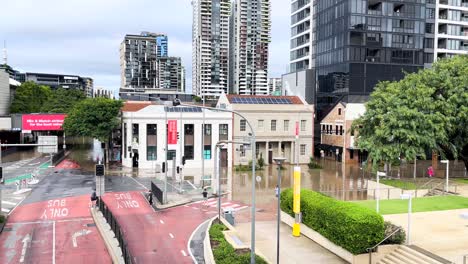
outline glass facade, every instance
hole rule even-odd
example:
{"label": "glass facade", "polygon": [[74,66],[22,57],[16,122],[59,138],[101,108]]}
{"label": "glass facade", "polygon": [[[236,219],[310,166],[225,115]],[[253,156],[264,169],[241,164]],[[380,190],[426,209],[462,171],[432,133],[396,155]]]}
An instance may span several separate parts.
{"label": "glass facade", "polygon": [[339,100],[347,101],[354,96],[368,96],[379,81],[388,80],[398,80],[404,77],[404,72],[414,72],[424,67],[424,38],[426,30],[426,9],[425,0],[390,1],[362,0],[323,0],[314,2],[314,20],[316,27],[314,46],[316,51],[314,55],[317,78],[317,107],[319,121],[327,110]]}

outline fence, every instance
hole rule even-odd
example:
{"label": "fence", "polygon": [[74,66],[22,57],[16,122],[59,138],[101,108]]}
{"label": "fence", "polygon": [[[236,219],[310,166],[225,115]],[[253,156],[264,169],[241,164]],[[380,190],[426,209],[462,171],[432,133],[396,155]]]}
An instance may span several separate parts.
{"label": "fence", "polygon": [[164,200],[163,202],[163,191],[155,184],[153,183],[155,182],[151,182],[151,188],[152,194],[156,197],[160,204],[163,204]]}
{"label": "fence", "polygon": [[133,262],[133,258],[128,248],[128,245],[125,240],[123,231],[114,216],[105,203],[101,198],[99,201],[99,208],[108,223],[113,231],[122,251],[123,258],[126,264],[132,264]]}

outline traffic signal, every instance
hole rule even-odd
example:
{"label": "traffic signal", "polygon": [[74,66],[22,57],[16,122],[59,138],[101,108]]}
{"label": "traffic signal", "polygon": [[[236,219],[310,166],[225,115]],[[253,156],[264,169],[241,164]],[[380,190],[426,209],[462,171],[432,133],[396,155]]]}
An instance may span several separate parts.
{"label": "traffic signal", "polygon": [[0,183],[3,183],[3,167],[0,167]]}
{"label": "traffic signal", "polygon": [[180,167],[178,165],[176,169],[178,175],[180,172]]}
{"label": "traffic signal", "polygon": [[186,159],[184,155],[182,158],[182,165],[185,165],[186,163]]}
{"label": "traffic signal", "polygon": [[95,167],[95,175],[98,176],[104,176],[105,174],[105,169],[104,165],[100,164],[97,164]]}
{"label": "traffic signal", "polygon": [[166,172],[166,162],[163,162],[162,165],[162,171],[163,173]]}
{"label": "traffic signal", "polygon": [[179,134],[179,132],[177,132],[177,139],[179,140],[180,139]]}

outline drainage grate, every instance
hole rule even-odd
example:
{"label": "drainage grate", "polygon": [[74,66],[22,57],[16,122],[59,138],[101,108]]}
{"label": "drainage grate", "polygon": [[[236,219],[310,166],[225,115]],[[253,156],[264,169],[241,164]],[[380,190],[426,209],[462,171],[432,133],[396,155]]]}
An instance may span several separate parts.
{"label": "drainage grate", "polygon": [[3,232],[7,232],[12,231],[12,228],[10,227],[6,228],[6,226],[3,230]]}
{"label": "drainage grate", "polygon": [[90,223],[92,224],[87,224],[87,227],[94,227],[97,225],[94,223]]}

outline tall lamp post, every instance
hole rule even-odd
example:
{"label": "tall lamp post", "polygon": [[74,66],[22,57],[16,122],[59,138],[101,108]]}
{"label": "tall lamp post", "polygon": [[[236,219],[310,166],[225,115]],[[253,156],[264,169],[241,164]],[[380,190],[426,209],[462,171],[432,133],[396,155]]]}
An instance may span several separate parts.
{"label": "tall lamp post", "polygon": [[449,190],[449,160],[441,160],[441,163],[445,163],[446,165],[446,183],[445,190],[448,194]]}
{"label": "tall lamp post", "polygon": [[256,161],[255,157],[256,149],[256,143],[255,132],[252,126],[248,120],[244,116],[238,112],[233,110],[218,108],[209,107],[196,105],[184,104],[177,97],[173,102],[173,106],[182,106],[195,107],[210,110],[224,112],[232,113],[236,115],[245,120],[251,132],[251,139],[252,161],[252,210],[251,215],[252,213],[251,230],[251,262],[252,264],[256,262],[255,257],[255,214],[256,210],[255,199],[255,173]]}
{"label": "tall lamp post", "polygon": [[406,200],[408,200],[408,209],[407,232],[407,245],[410,245],[411,224],[412,203],[412,194],[410,193],[406,193],[408,194],[403,194],[401,195],[401,199]]}
{"label": "tall lamp post", "polygon": [[277,252],[276,256],[277,262],[275,263],[279,264],[280,235],[280,207],[281,187],[281,172],[282,164],[286,159],[283,157],[275,157],[273,159],[278,166],[278,184],[277,182],[278,188],[277,207]]}

